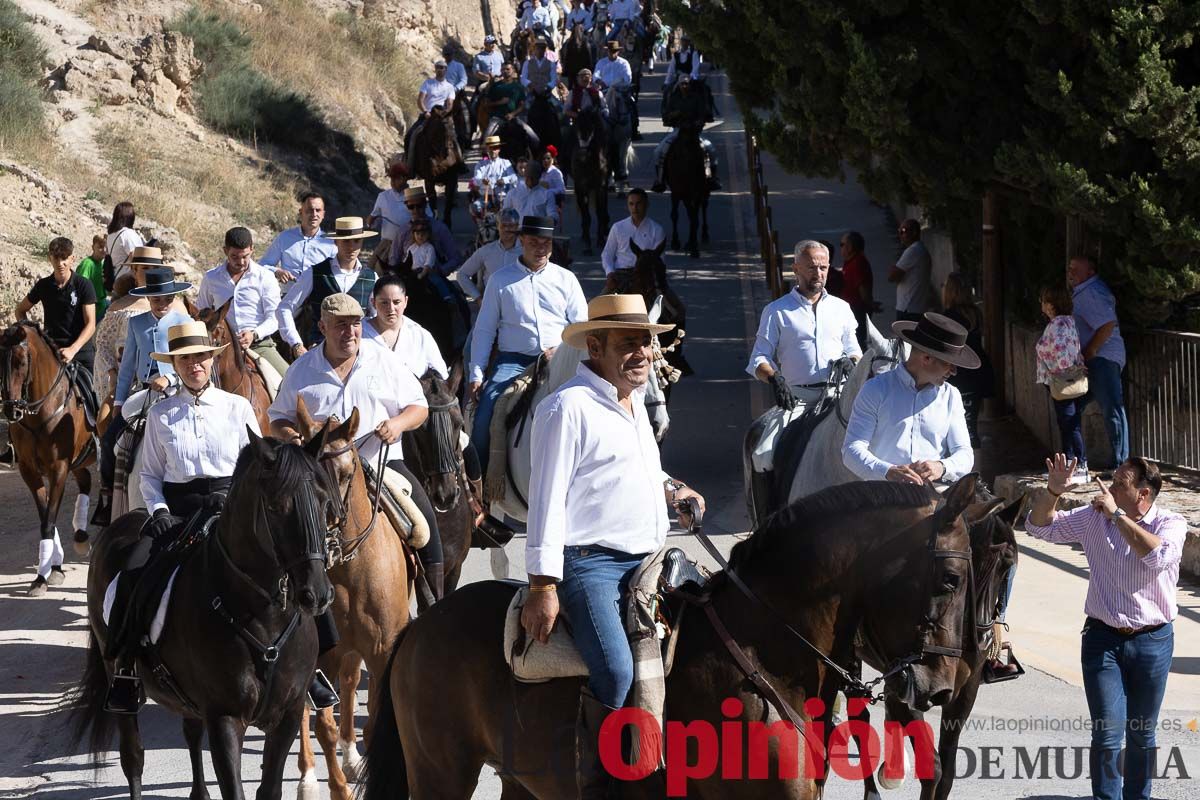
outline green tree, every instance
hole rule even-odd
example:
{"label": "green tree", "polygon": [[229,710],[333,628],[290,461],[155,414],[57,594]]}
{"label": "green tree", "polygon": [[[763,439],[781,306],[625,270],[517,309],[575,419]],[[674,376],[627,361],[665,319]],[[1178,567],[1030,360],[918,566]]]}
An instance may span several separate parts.
{"label": "green tree", "polygon": [[[1044,247],[1046,225],[1058,215],[1077,215],[1092,233],[1104,275],[1121,291],[1123,313],[1135,324],[1200,324],[1200,221],[1200,122],[1196,113],[1200,94],[1200,4],[1184,0],[1143,3],[1126,0],[964,0],[946,4],[897,0],[665,0],[669,20],[690,30],[700,49],[726,69],[735,96],[766,145],[789,169],[824,176],[839,175],[845,163],[855,167],[868,190],[878,198],[897,197],[920,204],[952,233],[964,268],[978,264],[980,198],[988,187],[1012,189],[1032,207],[1021,218],[1042,217],[1028,252],[1004,254],[1007,268],[1022,272],[1020,284],[1030,290],[1060,275],[1065,253]],[[1193,296],[1195,318],[1187,319],[1187,296]]]}

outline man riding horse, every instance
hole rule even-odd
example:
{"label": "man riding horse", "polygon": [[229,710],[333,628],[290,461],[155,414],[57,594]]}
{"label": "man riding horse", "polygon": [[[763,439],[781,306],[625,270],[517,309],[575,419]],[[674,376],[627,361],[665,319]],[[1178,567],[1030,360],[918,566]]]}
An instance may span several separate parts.
{"label": "man riding horse", "polygon": [[[690,74],[679,75],[677,90],[671,93],[663,117],[663,122],[673,129],[665,136],[655,149],[656,176],[652,191],[665,192],[665,164],[667,155],[681,128],[702,130],[708,115],[708,104],[702,91],[693,90]],[[705,169],[710,191],[721,190],[721,185],[716,174],[718,163],[715,147],[709,139],[700,137],[706,162]]]}
{"label": "man riding horse", "polygon": [[453,106],[456,95],[455,87],[447,80],[447,62],[443,59],[439,59],[434,62],[434,76],[425,80],[419,89],[418,98],[419,118],[408,131],[405,140],[405,152],[409,157],[409,173],[415,173],[416,166],[412,159],[414,152],[412,145],[420,131],[427,121],[430,114],[436,109],[448,114]]}
{"label": "man riding horse", "polygon": [[704,509],[702,496],[664,471],[641,397],[651,377],[652,335],[669,331],[675,326],[651,324],[640,295],[602,295],[589,302],[587,321],[574,323],[563,330],[563,342],[588,352],[575,377],[539,405],[532,429],[533,471],[530,482],[526,563],[531,592],[520,616],[528,636],[546,644],[562,608],[568,613],[575,642],[589,670],[587,685],[581,690],[575,753],[579,796],[588,800],[606,797],[611,780],[599,756],[599,730],[607,717],[624,706],[635,676],[633,658],[620,607],[631,575],[646,556],[662,548],[669,528],[668,506],[683,510],[691,497]]}

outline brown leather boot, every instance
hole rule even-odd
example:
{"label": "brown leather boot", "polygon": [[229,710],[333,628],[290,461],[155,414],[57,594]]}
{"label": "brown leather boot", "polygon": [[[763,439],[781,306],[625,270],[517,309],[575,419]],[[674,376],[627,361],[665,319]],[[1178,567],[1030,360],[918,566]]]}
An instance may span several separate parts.
{"label": "brown leather boot", "polygon": [[617,710],[602,703],[593,696],[589,688],[585,687],[581,689],[579,710],[576,728],[576,757],[577,777],[580,800],[606,800],[610,793],[612,778],[603,765],[600,757],[598,740],[600,729],[607,716]]}

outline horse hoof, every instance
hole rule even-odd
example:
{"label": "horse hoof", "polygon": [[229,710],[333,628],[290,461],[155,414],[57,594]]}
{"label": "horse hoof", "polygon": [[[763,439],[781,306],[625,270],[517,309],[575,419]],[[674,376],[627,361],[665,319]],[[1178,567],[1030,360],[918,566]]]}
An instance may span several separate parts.
{"label": "horse hoof", "polygon": [[27,596],[32,597],[37,597],[44,596],[47,592],[48,581],[39,575],[30,585],[27,591]]}
{"label": "horse hoof", "polygon": [[911,766],[911,762],[908,750],[904,747],[903,752],[903,772],[898,778],[890,778],[885,774],[886,768],[886,763],[880,765],[877,771],[877,781],[880,787],[886,790],[890,791],[901,788],[905,781],[906,776]]}
{"label": "horse hoof", "polygon": [[50,575],[47,577],[46,582],[49,586],[58,586],[64,584],[66,580],[64,570],[59,566],[55,566],[51,568]]}
{"label": "horse hoof", "polygon": [[89,535],[86,531],[78,530],[74,532],[73,543],[73,547],[77,555],[86,557],[89,553],[90,548]]}

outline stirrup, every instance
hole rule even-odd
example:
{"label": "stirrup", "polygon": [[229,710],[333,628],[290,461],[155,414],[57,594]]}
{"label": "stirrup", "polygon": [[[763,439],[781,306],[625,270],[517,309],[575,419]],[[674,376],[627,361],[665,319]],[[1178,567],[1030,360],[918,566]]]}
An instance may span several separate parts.
{"label": "stirrup", "polygon": [[340,700],[333,684],[318,667],[315,671],[307,693],[309,703],[314,710],[320,710],[335,707]]}
{"label": "stirrup", "polygon": [[113,675],[105,702],[104,711],[117,714],[137,714],[146,701],[144,689],[141,681],[132,668],[119,670]]}
{"label": "stirrup", "polygon": [[982,683],[989,684],[1003,682],[1015,679],[1023,675],[1025,671],[1013,652],[1011,643],[1005,641],[1001,646],[1001,654],[1007,651],[1007,660],[1000,658],[990,659],[984,663],[982,675]]}

